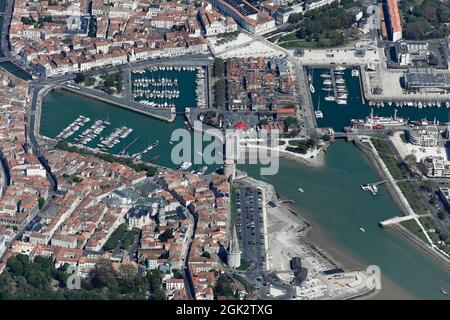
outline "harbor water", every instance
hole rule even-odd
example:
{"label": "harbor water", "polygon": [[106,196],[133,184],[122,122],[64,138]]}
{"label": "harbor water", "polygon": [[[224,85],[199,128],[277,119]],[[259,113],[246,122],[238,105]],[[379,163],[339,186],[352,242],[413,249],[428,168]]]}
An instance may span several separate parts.
{"label": "harbor water", "polygon": [[[54,138],[80,115],[90,118],[90,122],[66,139],[73,143],[75,138],[97,120],[106,120],[110,123],[98,137],[89,142],[86,146],[95,148],[100,141],[100,137],[107,137],[114,129],[124,126],[134,129],[131,134],[107,152],[118,154],[129,144],[138,138],[125,152],[130,155],[143,151],[149,145],[158,142],[157,146],[142,156],[142,161],[149,161],[162,166],[174,168],[180,164],[173,164],[171,154],[174,144],[169,143],[173,130],[185,127],[185,119],[183,115],[177,115],[175,121],[168,123],[105,103],[82,96],[63,90],[53,90],[45,97],[42,107],[40,126],[40,134],[50,138]],[[177,110],[184,111],[184,105],[195,106],[195,89],[185,88],[186,90],[177,101]],[[198,169],[205,164],[192,165],[192,169]],[[210,142],[204,142],[205,147]],[[190,154],[194,153],[193,147]]]}
{"label": "harbor water", "polygon": [[32,78],[32,76],[27,72],[22,69],[13,63],[8,61],[6,62],[0,62],[0,68],[2,68],[11,73],[17,77],[23,80],[31,80]]}
{"label": "harbor water", "polygon": [[[8,62],[0,62],[0,68],[4,69],[7,71],[24,80],[28,80],[32,79],[31,75],[11,62],[7,61]],[[4,12],[6,5],[6,0],[0,0],[0,12]],[[0,30],[2,29],[4,18],[3,16],[0,16]],[[0,57],[4,57],[4,53],[0,50]],[[0,46],[1,44],[1,38],[0,40]]]}
{"label": "harbor water", "polygon": [[[154,104],[160,107],[175,107],[179,111],[183,111],[187,107],[192,107],[196,106],[195,93],[191,86],[187,86],[184,84],[195,84],[198,71],[195,67],[193,70],[184,70],[179,66],[180,70],[168,70],[165,66],[163,70],[154,68],[156,70],[141,70],[133,71],[131,75],[132,85],[132,91],[133,99],[138,102],[146,102]],[[184,85],[180,87],[179,83]],[[192,96],[194,93],[194,100]]]}
{"label": "harbor water", "polygon": [[[450,273],[435,263],[419,249],[415,247],[400,235],[391,230],[379,228],[378,222],[400,214],[384,186],[380,188],[380,194],[374,197],[370,193],[361,191],[360,185],[366,183],[380,180],[362,153],[354,146],[343,141],[339,141],[330,146],[326,155],[324,168],[311,168],[302,166],[292,161],[281,159],[279,173],[273,176],[260,176],[259,167],[248,165],[241,167],[250,175],[274,185],[278,193],[285,198],[294,200],[297,211],[317,228],[326,240],[326,244],[352,257],[363,266],[379,265],[382,275],[382,283],[388,281],[403,289],[415,298],[426,299],[449,299],[440,293],[440,288],[445,284],[450,285]],[[382,292],[381,297],[396,298],[396,292]],[[304,193],[297,191],[298,186],[303,189]],[[361,227],[365,229],[365,234],[360,231]]]}
{"label": "harbor water", "polygon": [[[362,94],[359,82],[359,77],[351,77],[351,69],[346,69],[343,76],[348,92],[348,100],[346,105],[340,105],[333,101],[326,101],[327,91],[322,91],[324,78],[320,76],[326,73],[330,73],[330,69],[310,69],[306,71],[312,75],[315,92],[312,96],[312,102],[316,111],[320,103],[320,110],[323,114],[323,118],[317,119],[318,127],[330,127],[339,132],[343,130],[344,127],[349,126],[352,119],[363,119],[369,115],[372,107],[367,102],[363,105],[362,98]],[[385,102],[384,107],[379,107],[373,106],[374,115],[383,116],[393,116],[395,108],[398,110],[397,116],[406,118],[412,121],[417,121],[425,118],[431,121],[435,119],[440,122],[449,122],[449,117],[450,109],[446,108],[444,104],[440,107],[424,107],[422,108],[405,106],[401,107],[396,107],[394,103],[390,106]]]}

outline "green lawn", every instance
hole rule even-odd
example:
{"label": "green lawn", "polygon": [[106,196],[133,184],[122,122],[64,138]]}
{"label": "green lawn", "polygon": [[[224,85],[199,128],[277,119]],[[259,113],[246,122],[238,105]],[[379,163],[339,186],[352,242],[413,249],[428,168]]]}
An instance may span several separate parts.
{"label": "green lawn", "polygon": [[425,206],[421,200],[421,197],[417,192],[413,185],[408,181],[402,181],[397,183],[403,194],[412,208],[416,214],[427,214],[428,212]]}
{"label": "green lawn", "polygon": [[287,41],[298,40],[296,41],[300,40],[296,37],[295,32],[293,32],[282,36],[279,41],[281,42],[285,42]]}
{"label": "green lawn", "polygon": [[267,39],[269,41],[273,43],[274,43],[281,37],[280,35],[276,35],[276,36],[271,37]]}
{"label": "green lawn", "polygon": [[114,249],[125,234],[125,233],[127,229],[127,224],[124,223],[118,226],[118,227],[106,242],[103,247],[103,249],[107,251],[114,250]]}
{"label": "green lawn", "polygon": [[84,81],[84,85],[87,87],[91,87],[91,86],[95,85],[95,78],[89,77]]}
{"label": "green lawn", "polygon": [[428,241],[425,235],[420,227],[414,219],[410,220],[409,220],[401,222],[400,224],[412,233],[418,237],[423,241],[428,244]]}
{"label": "green lawn", "polygon": [[405,179],[408,177],[396,159],[385,140],[381,139],[372,138],[371,141],[378,153],[390,172],[394,179],[399,180]]}
{"label": "green lawn", "polygon": [[242,271],[246,271],[251,265],[252,264],[243,258],[241,258],[241,263],[239,267],[236,269]]}
{"label": "green lawn", "polygon": [[139,232],[139,230],[135,228],[133,228],[133,229],[129,231],[122,241],[121,245],[121,249],[126,250],[128,250],[135,240]]}
{"label": "green lawn", "polygon": [[309,42],[301,40],[293,40],[295,41],[283,42],[279,42],[278,44],[282,47],[286,49],[308,48],[315,48],[316,46],[315,42]]}
{"label": "green lawn", "polygon": [[402,133],[401,132],[400,137],[403,143],[407,143],[407,141],[406,137],[404,133]]}

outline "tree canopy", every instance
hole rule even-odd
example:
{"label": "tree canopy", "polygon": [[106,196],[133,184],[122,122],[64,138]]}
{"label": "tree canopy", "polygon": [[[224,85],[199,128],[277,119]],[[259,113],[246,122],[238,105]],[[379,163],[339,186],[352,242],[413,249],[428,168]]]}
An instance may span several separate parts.
{"label": "tree canopy", "polygon": [[0,300],[8,299],[21,300],[26,299],[87,300],[110,299],[166,299],[162,286],[162,273],[158,270],[152,270],[146,275],[138,274],[135,268],[130,266],[122,266],[119,271],[114,268],[110,260],[103,259],[98,261],[91,278],[81,279],[81,289],[71,290],[66,287],[68,275],[66,265],[56,269],[53,263],[50,259],[38,256],[32,261],[25,255],[19,254],[9,258],[5,270],[0,276]]}

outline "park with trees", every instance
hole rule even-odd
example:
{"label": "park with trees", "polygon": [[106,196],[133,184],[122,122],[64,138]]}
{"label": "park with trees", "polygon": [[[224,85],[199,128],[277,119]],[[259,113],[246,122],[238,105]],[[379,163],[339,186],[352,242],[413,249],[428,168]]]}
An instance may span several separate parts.
{"label": "park with trees", "polygon": [[112,300],[165,300],[166,298],[162,285],[163,274],[158,270],[151,270],[144,274],[139,274],[134,267],[124,265],[117,271],[110,260],[100,259],[90,277],[81,279],[81,289],[68,289],[67,284],[70,275],[67,271],[67,264],[56,269],[52,259],[38,256],[31,261],[27,255],[19,254],[9,258],[5,270],[0,276],[0,300],[12,299],[17,300],[34,299],[39,300],[43,299],[60,300]]}
{"label": "park with trees", "polygon": [[365,9],[359,1],[348,0],[344,0],[339,3],[337,2],[304,13],[294,13],[289,16],[288,23],[295,26],[294,31],[276,39],[270,39],[277,42],[280,46],[291,49],[301,47],[319,48],[324,47],[333,47],[340,46],[357,39],[358,33],[358,29],[354,27],[355,22],[355,17],[346,10],[352,7],[360,7],[364,13]]}
{"label": "park with trees", "polygon": [[404,32],[403,35],[406,39],[413,40],[420,40],[444,38],[448,37],[450,34],[450,7],[448,1],[430,0],[403,0],[400,4]]}

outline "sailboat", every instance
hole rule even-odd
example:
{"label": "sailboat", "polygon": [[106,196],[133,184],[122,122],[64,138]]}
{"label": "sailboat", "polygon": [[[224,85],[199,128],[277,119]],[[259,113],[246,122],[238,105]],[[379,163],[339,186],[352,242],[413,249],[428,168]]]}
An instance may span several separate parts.
{"label": "sailboat", "polygon": [[315,116],[317,119],[322,118],[323,118],[323,113],[324,112],[320,111],[320,97],[318,100],[318,107],[316,112],[315,110]]}
{"label": "sailboat", "polygon": [[311,69],[311,72],[307,74],[309,75],[307,77],[309,82],[311,83],[313,79],[313,75],[314,69]]}
{"label": "sailboat", "polygon": [[108,125],[112,124],[109,122],[109,115],[107,112],[106,117],[106,121],[105,119],[104,124]]}
{"label": "sailboat", "polygon": [[327,96],[324,97],[325,101],[334,101],[336,100],[334,96],[335,95],[330,94],[332,93],[330,91]]}

